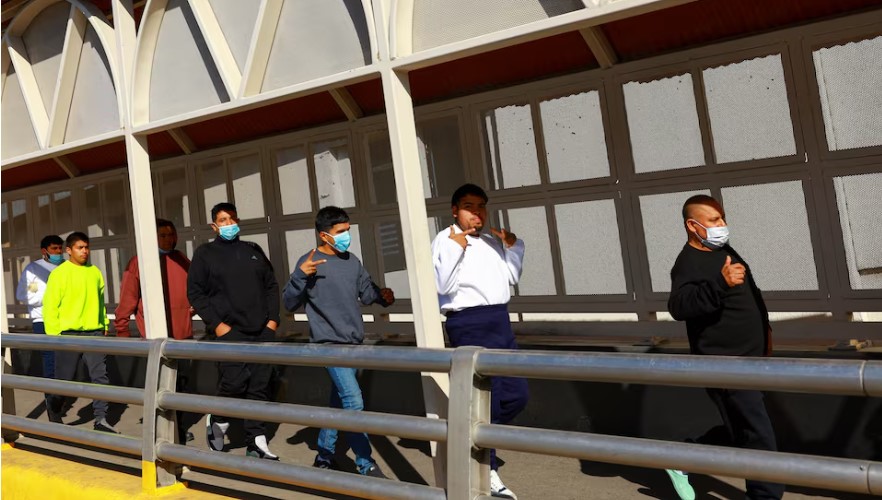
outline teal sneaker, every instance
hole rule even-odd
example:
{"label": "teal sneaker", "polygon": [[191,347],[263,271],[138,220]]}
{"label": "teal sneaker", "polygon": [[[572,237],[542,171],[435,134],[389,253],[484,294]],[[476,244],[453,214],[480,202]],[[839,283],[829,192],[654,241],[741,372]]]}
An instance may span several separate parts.
{"label": "teal sneaker", "polygon": [[695,500],[695,493],[689,482],[688,474],[678,470],[665,469],[678,495],[681,500]]}

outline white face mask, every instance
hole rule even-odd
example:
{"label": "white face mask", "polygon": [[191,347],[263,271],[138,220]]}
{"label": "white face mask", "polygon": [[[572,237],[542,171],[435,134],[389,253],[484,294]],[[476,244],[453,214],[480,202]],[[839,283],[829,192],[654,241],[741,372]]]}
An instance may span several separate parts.
{"label": "white face mask", "polygon": [[729,240],[729,230],[728,226],[716,227],[706,227],[697,221],[693,219],[693,222],[705,229],[707,233],[707,239],[703,239],[696,233],[703,245],[711,249],[717,249],[721,248],[727,244]]}

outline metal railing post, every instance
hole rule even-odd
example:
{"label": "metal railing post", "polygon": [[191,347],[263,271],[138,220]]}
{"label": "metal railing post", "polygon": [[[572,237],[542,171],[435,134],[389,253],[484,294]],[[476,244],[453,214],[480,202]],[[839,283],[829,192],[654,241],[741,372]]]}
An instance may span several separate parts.
{"label": "metal railing post", "polygon": [[158,407],[159,393],[166,391],[174,392],[176,388],[176,360],[163,359],[163,350],[166,339],[151,340],[150,352],[147,361],[147,369],[144,392],[142,458],[142,488],[147,492],[155,492],[159,488],[166,488],[176,485],[179,468],[177,464],[160,460],[156,452],[157,445],[161,442],[175,442],[176,424],[175,411],[171,410],[165,411]]}
{"label": "metal railing post", "polygon": [[473,433],[476,425],[490,422],[490,379],[478,376],[475,370],[478,356],[482,348],[469,346],[456,348],[452,360],[450,382],[450,396],[448,414],[448,425],[446,487],[448,498],[457,499],[470,499],[489,494],[489,450],[477,448],[474,444]]}
{"label": "metal railing post", "polygon": [[[14,389],[3,387],[0,391],[0,401],[2,401],[2,414],[16,415],[16,410]],[[3,355],[3,374],[13,374],[12,359],[12,349],[6,348],[2,349]],[[18,432],[4,428],[0,431],[3,443],[10,443],[16,441],[20,436]]]}

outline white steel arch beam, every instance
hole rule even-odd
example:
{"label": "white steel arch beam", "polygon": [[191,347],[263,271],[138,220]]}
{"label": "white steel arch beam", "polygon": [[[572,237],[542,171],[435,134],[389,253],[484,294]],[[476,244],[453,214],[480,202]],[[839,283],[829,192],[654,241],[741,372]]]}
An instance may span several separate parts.
{"label": "white steel arch beam", "polygon": [[130,96],[130,119],[133,127],[149,122],[149,95],[152,72],[153,60],[158,40],[159,32],[168,2],[168,0],[149,0],[142,14],[141,22],[137,39]]}
{"label": "white steel arch beam", "polygon": [[229,96],[237,96],[241,85],[242,76],[232,51],[211,5],[209,0],[189,0],[190,6],[206,44],[223,81]]}
{"label": "white steel arch beam", "polygon": [[263,0],[258,13],[254,31],[246,60],[245,69],[240,88],[234,95],[240,98],[259,94],[265,77],[270,55],[284,0]]}
{"label": "white steel arch beam", "polygon": [[43,102],[34,72],[31,65],[27,59],[27,54],[23,40],[19,37],[7,34],[6,42],[11,63],[15,70],[21,90],[38,145],[42,149],[46,148],[49,123],[49,114]]}
{"label": "white steel arch beam", "polygon": [[47,147],[55,146],[63,143],[74,90],[74,86],[76,79],[86,31],[87,21],[85,16],[77,8],[72,6],[67,26],[58,75],[56,82],[50,117]]}
{"label": "white steel arch beam", "polygon": [[413,23],[413,13],[415,0],[390,0],[392,2],[391,18],[388,22],[389,30],[389,44],[390,58],[393,59],[412,53]]}

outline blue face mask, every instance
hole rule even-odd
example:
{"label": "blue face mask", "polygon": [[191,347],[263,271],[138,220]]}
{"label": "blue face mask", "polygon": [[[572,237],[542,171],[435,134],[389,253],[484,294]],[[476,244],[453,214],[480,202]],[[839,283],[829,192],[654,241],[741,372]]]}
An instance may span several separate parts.
{"label": "blue face mask", "polygon": [[333,247],[338,251],[342,253],[347,252],[350,246],[351,242],[351,235],[348,230],[343,232],[336,235],[331,235],[328,233],[324,233],[333,238],[334,242]]}
{"label": "blue face mask", "polygon": [[48,261],[51,263],[55,265],[59,265],[63,263],[64,259],[62,254],[48,254]]}
{"label": "blue face mask", "polygon": [[169,255],[174,250],[165,250],[161,248],[159,248],[159,251],[160,255]]}
{"label": "blue face mask", "polygon": [[239,228],[238,224],[231,224],[233,225],[219,226],[219,236],[224,239],[229,241],[237,237],[239,233]]}

